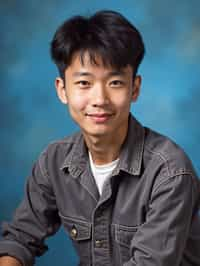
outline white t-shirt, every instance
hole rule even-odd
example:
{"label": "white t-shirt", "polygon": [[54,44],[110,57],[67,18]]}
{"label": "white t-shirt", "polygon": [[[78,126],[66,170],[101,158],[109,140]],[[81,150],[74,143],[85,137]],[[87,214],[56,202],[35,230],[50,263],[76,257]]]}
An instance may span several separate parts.
{"label": "white t-shirt", "polygon": [[116,167],[119,161],[119,158],[115,160],[110,163],[102,165],[95,165],[92,159],[91,153],[89,151],[89,156],[90,166],[95,180],[99,191],[100,195],[102,194],[103,186],[106,180],[110,177],[111,177],[113,171]]}

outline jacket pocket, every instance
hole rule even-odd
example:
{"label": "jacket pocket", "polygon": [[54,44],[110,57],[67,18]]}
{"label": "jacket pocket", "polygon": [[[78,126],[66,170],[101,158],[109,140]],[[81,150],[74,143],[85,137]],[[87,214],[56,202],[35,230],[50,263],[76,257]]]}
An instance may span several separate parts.
{"label": "jacket pocket", "polygon": [[131,251],[131,242],[134,237],[134,236],[137,231],[138,227],[136,226],[129,226],[119,225],[115,225],[115,240],[117,243],[120,255],[121,263],[122,264],[130,260],[131,256],[132,256]]}
{"label": "jacket pocket", "polygon": [[80,259],[80,264],[78,265],[90,265],[91,261],[91,237],[92,227],[91,223],[90,223],[86,221],[80,220],[77,218],[64,216],[61,214],[59,214],[61,218],[64,228],[72,240],[74,246]]}

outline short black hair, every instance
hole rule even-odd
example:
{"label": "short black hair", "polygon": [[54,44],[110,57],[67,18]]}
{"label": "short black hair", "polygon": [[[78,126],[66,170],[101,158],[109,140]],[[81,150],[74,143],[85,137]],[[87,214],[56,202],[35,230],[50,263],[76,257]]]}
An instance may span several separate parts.
{"label": "short black hair", "polygon": [[84,56],[87,51],[89,55],[91,63],[97,64],[96,56],[100,56],[102,61],[105,66],[110,66],[116,69],[120,69],[128,65],[132,66],[135,75],[144,56],[145,50],[144,44],[141,35],[134,25],[131,24],[124,16],[117,12],[108,10],[102,10],[89,17],[81,16],[75,16],[65,21],[57,30],[51,42],[51,56],[58,68],[59,73],[62,78],[64,78],[64,73],[67,67],[71,64],[72,56],[79,51],[80,55],[80,59],[82,64],[84,63]]}

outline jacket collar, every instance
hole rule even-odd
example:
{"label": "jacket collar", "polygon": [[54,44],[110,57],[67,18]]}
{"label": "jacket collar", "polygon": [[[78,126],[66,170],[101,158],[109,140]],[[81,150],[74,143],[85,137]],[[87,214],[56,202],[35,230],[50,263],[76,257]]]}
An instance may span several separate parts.
{"label": "jacket collar", "polygon": [[132,175],[140,175],[141,171],[143,154],[144,147],[145,133],[144,127],[130,114],[129,119],[129,124],[128,129],[127,136],[123,145],[122,146],[120,156],[120,161],[118,167],[116,168],[116,172],[119,172],[119,170],[122,170]]}
{"label": "jacket collar", "polygon": [[[117,174],[121,170],[126,172],[132,175],[140,175],[142,163],[144,144],[145,135],[143,126],[130,114],[129,119],[128,131],[127,136],[121,150],[119,163],[113,174]],[[72,149],[66,157],[61,167],[62,170],[66,170],[67,168],[73,177],[78,177],[85,169],[89,160],[88,155],[87,148],[84,141],[83,135],[79,132],[73,136],[72,141],[74,144]]]}

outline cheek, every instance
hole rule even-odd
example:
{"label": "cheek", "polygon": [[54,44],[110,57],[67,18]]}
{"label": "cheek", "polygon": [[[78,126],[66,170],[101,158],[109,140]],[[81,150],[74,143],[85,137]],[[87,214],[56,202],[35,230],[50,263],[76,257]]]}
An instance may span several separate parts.
{"label": "cheek", "polygon": [[131,102],[132,101],[131,96],[126,94],[127,95],[122,94],[124,95],[121,95],[115,99],[115,106],[119,108],[119,109],[123,109],[124,110],[129,109]]}
{"label": "cheek", "polygon": [[71,96],[68,102],[69,107],[74,110],[81,110],[85,109],[86,105],[87,107],[87,102],[88,102],[85,96],[84,98],[82,95],[74,95],[72,98]]}

